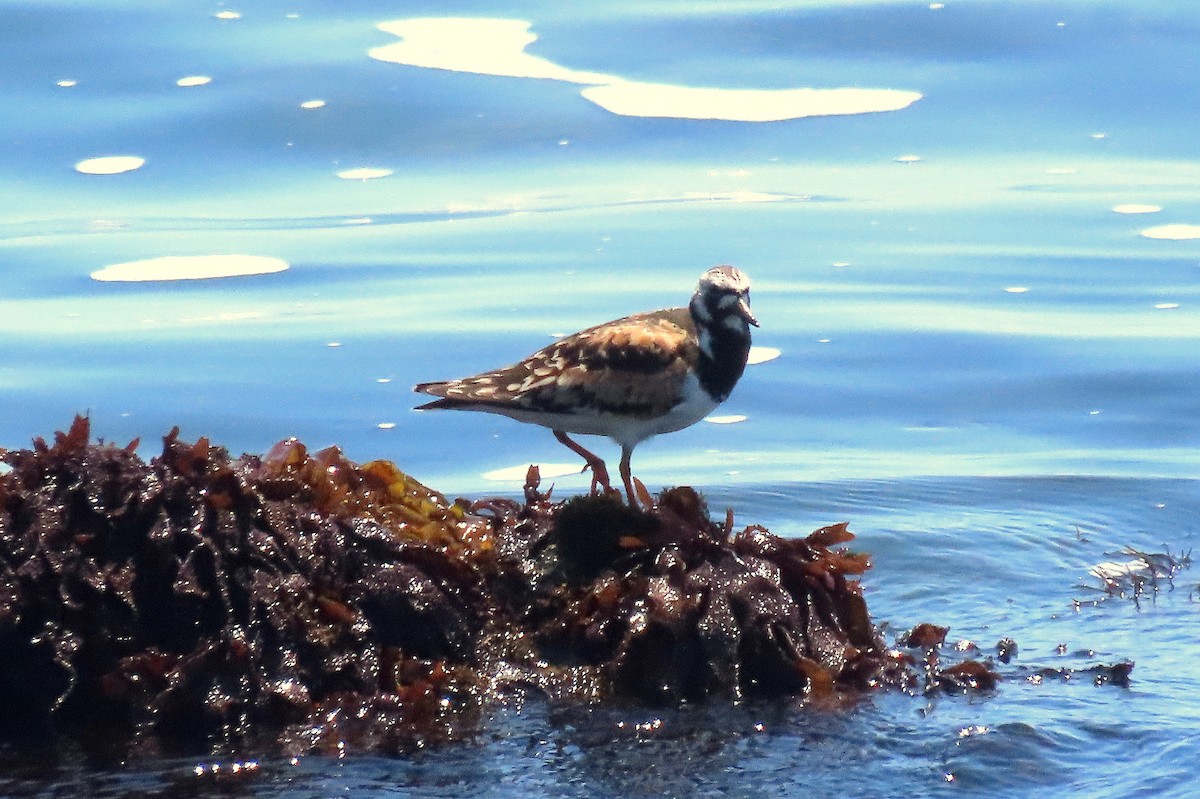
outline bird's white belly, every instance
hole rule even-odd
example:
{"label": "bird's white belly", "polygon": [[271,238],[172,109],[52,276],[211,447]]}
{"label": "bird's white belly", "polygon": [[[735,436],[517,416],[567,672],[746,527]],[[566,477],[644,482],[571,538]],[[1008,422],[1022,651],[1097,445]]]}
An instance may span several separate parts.
{"label": "bird's white belly", "polygon": [[516,408],[497,409],[493,411],[518,420],[541,425],[567,433],[607,436],[623,446],[631,447],[655,435],[681,430],[695,423],[711,413],[719,405],[701,387],[694,375],[688,375],[682,387],[683,400],[664,415],[646,418],[608,413],[592,413],[588,412],[552,414],[526,412]]}

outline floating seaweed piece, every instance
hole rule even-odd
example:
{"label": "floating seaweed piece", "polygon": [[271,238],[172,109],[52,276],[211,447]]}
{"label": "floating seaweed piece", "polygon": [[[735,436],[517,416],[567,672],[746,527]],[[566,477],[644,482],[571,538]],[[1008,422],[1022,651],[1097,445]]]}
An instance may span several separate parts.
{"label": "floating seaweed piece", "polygon": [[1173,590],[1175,576],[1181,571],[1190,567],[1192,560],[1190,551],[1173,554],[1168,551],[1157,553],[1146,552],[1128,546],[1116,553],[1105,553],[1108,558],[1125,557],[1125,561],[1109,561],[1096,564],[1088,570],[1090,575],[1099,581],[1099,585],[1081,585],[1080,589],[1101,595],[1089,602],[1075,600],[1076,609],[1085,604],[1096,604],[1114,597],[1130,599],[1140,608],[1141,599],[1147,595],[1155,601],[1161,588]]}
{"label": "floating seaweed piece", "polygon": [[982,691],[993,691],[1000,679],[999,675],[979,661],[967,660],[941,670],[939,674],[939,684],[942,689],[949,692]]}
{"label": "floating seaweed piece", "polygon": [[523,499],[449,500],[383,460],[357,465],[335,448],[311,452],[295,438],[280,442],[264,455],[234,458],[204,438],[183,442],[177,429],[164,436],[162,453],[146,463],[130,447],[91,443],[87,418],[78,417],[67,432],[0,456],[11,469],[0,476],[0,700],[0,735],[8,740],[82,729],[200,745],[268,737],[290,751],[358,746],[392,750],[463,738],[476,728],[486,709],[512,691],[536,690],[559,702],[622,698],[648,703],[783,696],[830,703],[887,685],[913,692],[922,668],[928,681],[960,690],[990,690],[989,670],[964,663],[941,670],[937,653],[946,629],[925,625],[915,628],[908,645],[927,649],[925,661],[886,646],[870,618],[857,578],[871,566],[867,555],[844,548],[855,539],[843,522],[799,539],[780,538],[757,524],[735,529],[731,510],[715,523],[698,492],[684,486],[641,497],[645,510],[634,510],[608,496],[554,501],[531,466]]}
{"label": "floating seaweed piece", "polygon": [[1002,663],[1007,664],[1011,662],[1017,655],[1019,648],[1017,642],[1009,637],[1004,637],[997,642],[995,649],[998,658]]}
{"label": "floating seaweed piece", "polygon": [[1133,661],[1125,660],[1107,664],[1099,663],[1083,667],[1034,667],[1023,670],[1025,680],[1036,685],[1040,685],[1047,680],[1069,682],[1083,676],[1087,677],[1095,686],[1112,685],[1128,688],[1130,684],[1130,677],[1135,665]]}
{"label": "floating seaweed piece", "polygon": [[[919,650],[923,653],[920,662],[924,675],[924,693],[940,692],[961,693],[967,691],[993,691],[1001,677],[989,664],[969,658],[948,666],[942,666],[940,650],[946,640],[949,628],[923,622],[897,637],[897,646]],[[979,647],[969,640],[961,640],[951,647],[958,653],[978,653]],[[909,655],[909,662],[918,663],[917,659]]]}
{"label": "floating seaweed piece", "polygon": [[927,649],[939,646],[944,643],[949,627],[941,627],[927,623],[921,623],[899,637],[898,645],[914,648]]}

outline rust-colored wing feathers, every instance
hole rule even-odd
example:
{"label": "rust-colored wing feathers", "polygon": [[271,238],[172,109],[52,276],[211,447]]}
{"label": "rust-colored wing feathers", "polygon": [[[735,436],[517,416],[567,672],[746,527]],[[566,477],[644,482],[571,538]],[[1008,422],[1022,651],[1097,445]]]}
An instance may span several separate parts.
{"label": "rust-colored wing feathers", "polygon": [[[442,398],[422,408],[485,408],[489,405],[513,406],[533,411],[572,413],[618,412],[647,417],[663,414],[680,401],[683,381],[699,353],[690,316],[685,308],[646,313],[591,328],[556,342],[512,366],[453,381],[418,385],[416,390]],[[657,374],[657,379],[645,380],[647,374]]]}

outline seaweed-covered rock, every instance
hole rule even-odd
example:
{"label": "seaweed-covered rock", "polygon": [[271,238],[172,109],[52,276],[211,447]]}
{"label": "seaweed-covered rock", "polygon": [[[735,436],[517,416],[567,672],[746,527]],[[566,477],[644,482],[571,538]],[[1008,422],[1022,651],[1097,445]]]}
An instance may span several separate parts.
{"label": "seaweed-covered rock", "polygon": [[[734,532],[731,513],[720,525],[710,518],[702,498],[691,488],[668,489],[645,511],[631,509],[608,497],[581,497],[558,503],[541,493],[532,467],[524,500],[449,501],[384,461],[354,465],[333,448],[312,453],[295,439],[282,442],[265,455],[234,458],[204,439],[185,444],[174,430],[164,438],[162,453],[147,464],[129,447],[90,442],[87,419],[77,418],[68,432],[2,456],[10,470],[0,476],[0,653],[0,736],[10,740],[65,731],[120,731],[132,737],[211,742],[266,735],[291,749],[328,748],[347,741],[389,749],[461,737],[510,685],[538,686],[554,698],[579,701],[618,696],[649,702],[779,695],[826,697],[888,685],[912,688],[919,678],[916,658],[885,647],[868,615],[856,578],[869,566],[867,557],[838,548],[853,538],[843,524],[821,529],[805,539],[783,539],[756,525]],[[952,673],[956,685],[986,687],[986,667]],[[940,672],[925,659],[926,684]]]}
{"label": "seaweed-covered rock", "polygon": [[711,520],[701,497],[690,487],[665,490],[649,514],[629,509],[610,496],[579,497],[560,505],[535,495],[522,513],[507,516],[498,537],[525,542],[511,566],[553,576],[531,581],[518,614],[544,656],[554,662],[581,662],[601,668],[615,692],[646,701],[672,701],[718,695],[735,698],[759,695],[827,693],[838,687],[862,690],[884,683],[902,685],[910,679],[904,663],[887,650],[871,623],[854,576],[869,568],[866,557],[828,549],[853,538],[844,524],[820,530],[805,539],[783,539],[756,525],[734,534],[731,519],[722,527]]}
{"label": "seaweed-covered rock", "polygon": [[[298,442],[284,442],[263,459],[245,457],[236,461],[203,439],[188,445],[169,433],[161,455],[145,465],[130,448],[89,444],[87,420],[78,419],[68,434],[4,456],[12,471],[0,478],[0,652],[0,696],[11,702],[2,722],[12,734],[54,727],[124,725],[188,737],[247,733],[256,728],[306,720],[331,697],[394,695],[426,678],[438,683],[447,666],[469,661],[486,606],[477,590],[478,576],[450,550],[471,539],[464,511],[412,481],[399,484],[385,467],[355,467],[332,450],[310,456]],[[393,666],[402,660],[407,664],[401,676]]]}

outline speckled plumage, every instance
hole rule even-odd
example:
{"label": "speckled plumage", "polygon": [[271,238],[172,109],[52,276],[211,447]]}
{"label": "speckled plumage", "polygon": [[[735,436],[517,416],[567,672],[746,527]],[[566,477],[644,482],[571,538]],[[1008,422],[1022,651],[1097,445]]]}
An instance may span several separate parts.
{"label": "speckled plumage", "polygon": [[705,272],[688,307],[642,313],[598,325],[561,339],[510,366],[461,379],[417,385],[414,390],[441,398],[418,408],[486,411],[551,428],[558,439],[586,460],[593,471],[593,484],[610,488],[603,461],[567,437],[567,433],[606,435],[622,446],[621,473],[631,503],[635,503],[628,461],[635,445],[652,436],[685,428],[707,415],[726,398],[744,370],[750,346],[749,325],[757,325],[748,305],[749,281],[738,269],[724,265]]}

